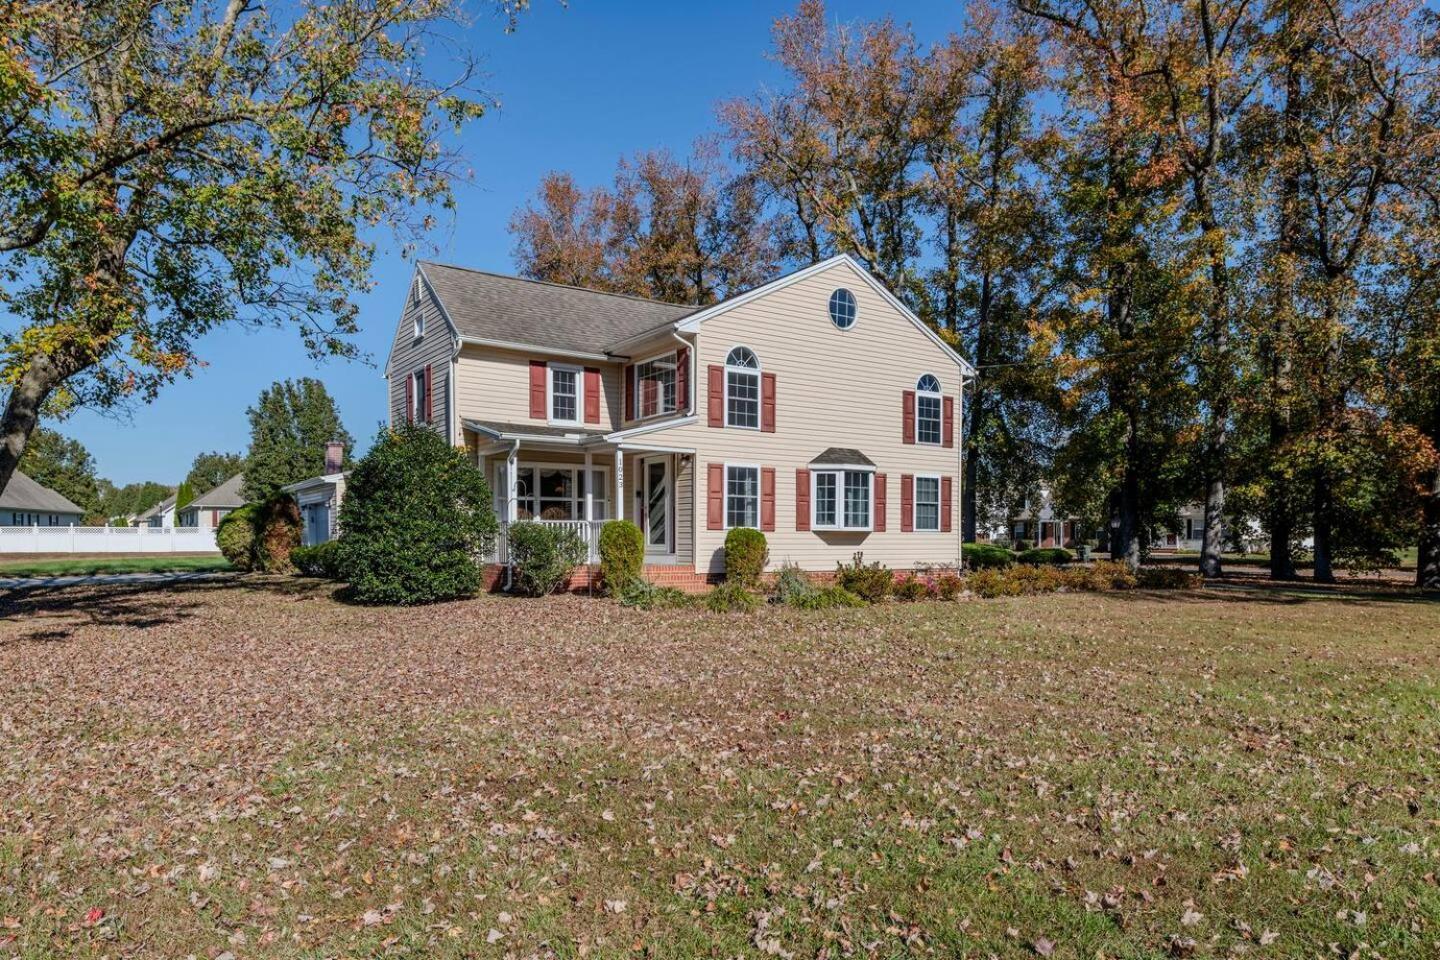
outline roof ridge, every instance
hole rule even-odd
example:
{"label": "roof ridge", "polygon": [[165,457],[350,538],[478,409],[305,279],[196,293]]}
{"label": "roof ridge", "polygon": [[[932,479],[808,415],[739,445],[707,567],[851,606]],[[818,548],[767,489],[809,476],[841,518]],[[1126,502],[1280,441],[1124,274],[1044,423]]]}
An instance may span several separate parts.
{"label": "roof ridge", "polygon": [[494,271],[431,260],[419,260],[420,264],[440,267],[525,283],[547,286],[599,295],[624,299],[659,306],[693,310],[697,309],[702,305],[677,303],[629,294],[602,290],[571,284],[567,284]]}

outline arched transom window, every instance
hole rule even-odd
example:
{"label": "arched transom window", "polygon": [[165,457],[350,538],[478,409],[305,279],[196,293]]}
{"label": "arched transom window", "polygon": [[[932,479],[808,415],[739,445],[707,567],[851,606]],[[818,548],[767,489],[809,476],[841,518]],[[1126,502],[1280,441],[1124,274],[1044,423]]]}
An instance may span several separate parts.
{"label": "arched transom window", "polygon": [[725,394],[726,426],[753,429],[760,429],[761,384],[760,365],[754,352],[747,347],[737,346],[727,355],[725,371]]}

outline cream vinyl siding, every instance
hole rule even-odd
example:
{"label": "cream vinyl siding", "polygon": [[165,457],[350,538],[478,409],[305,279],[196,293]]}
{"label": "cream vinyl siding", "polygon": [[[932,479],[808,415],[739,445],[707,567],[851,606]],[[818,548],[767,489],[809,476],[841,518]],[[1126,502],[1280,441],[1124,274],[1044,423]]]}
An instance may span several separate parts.
{"label": "cream vinyl siding", "polygon": [[[406,293],[405,308],[398,324],[388,368],[389,388],[389,412],[391,426],[397,426],[405,422],[406,379],[428,364],[432,365],[432,388],[434,392],[434,418],[430,426],[444,433],[448,432],[448,404],[450,400],[449,365],[454,345],[454,335],[426,287],[422,284],[421,306],[416,307],[409,289]],[[419,339],[414,339],[414,319],[417,309],[423,311],[425,316],[424,335]]]}
{"label": "cream vinyl siding", "polygon": [[[776,469],[776,530],[767,534],[772,569],[790,561],[810,570],[830,570],[856,552],[893,568],[957,561],[960,553],[960,471],[961,374],[952,358],[866,284],[849,264],[844,262],[705,321],[698,335],[697,422],[651,435],[653,442],[697,449],[693,471],[695,562],[698,570],[723,570],[724,530],[707,529],[707,465],[713,463],[758,464]],[[886,532],[795,531],[796,471],[831,446],[860,449],[887,478]],[[708,427],[708,366],[723,365],[730,350],[740,344],[756,352],[762,372],[776,374],[776,432]],[[949,447],[903,443],[902,395],[927,371],[939,378],[943,394],[955,400],[955,446]],[[901,532],[901,474],[940,474],[951,478],[952,532]],[[828,310],[829,295],[839,286],[850,290],[858,301],[858,320],[843,332],[832,325]]]}
{"label": "cream vinyl siding", "polygon": [[531,360],[540,360],[587,368],[598,368],[601,372],[601,407],[599,424],[584,423],[583,374],[579,387],[580,429],[616,429],[619,425],[617,414],[623,401],[623,367],[616,364],[548,356],[464,344],[456,362],[456,396],[458,417],[505,423],[546,423],[545,419],[531,419],[529,405],[529,365]]}

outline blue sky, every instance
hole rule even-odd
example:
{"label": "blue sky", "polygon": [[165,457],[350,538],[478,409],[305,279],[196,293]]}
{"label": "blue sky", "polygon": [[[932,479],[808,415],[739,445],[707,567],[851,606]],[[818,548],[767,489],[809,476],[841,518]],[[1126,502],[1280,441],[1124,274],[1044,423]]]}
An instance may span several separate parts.
{"label": "blue sky", "polygon": [[[799,3],[755,0],[622,2],[535,0],[514,34],[504,35],[501,23],[483,14],[464,39],[484,61],[487,90],[501,101],[500,109],[469,127],[460,145],[471,172],[456,188],[457,212],[429,235],[424,257],[509,273],[511,241],[506,228],[511,212],[532,194],[543,172],[568,169],[586,186],[607,181],[619,155],[665,146],[682,156],[696,137],[714,131],[716,103],[780,84],[782,77],[767,57],[772,23]],[[360,298],[362,328],[356,342],[372,363],[307,360],[294,330],[219,330],[200,341],[197,350],[208,366],[164,390],[156,401],[121,417],[82,410],[54,427],[81,440],[96,458],[100,474],[120,484],[148,479],[177,484],[198,451],[243,451],[249,442],[245,410],[271,381],[309,375],[321,378],[338,401],[344,421],[361,446],[367,446],[385,414],[385,385],[380,372],[412,267],[388,236],[380,236],[374,290]],[[893,5],[831,0],[828,15],[839,21],[893,17],[913,24],[923,43],[937,41],[960,25],[961,0],[939,0]]]}

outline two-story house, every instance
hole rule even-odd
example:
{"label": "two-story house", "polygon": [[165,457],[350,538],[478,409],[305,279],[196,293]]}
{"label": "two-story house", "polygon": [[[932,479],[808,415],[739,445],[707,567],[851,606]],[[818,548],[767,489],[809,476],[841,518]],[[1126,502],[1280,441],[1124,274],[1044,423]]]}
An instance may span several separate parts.
{"label": "two-story house", "polygon": [[425,422],[465,449],[490,481],[502,523],[531,518],[574,525],[593,543],[601,520],[628,517],[643,529],[649,563],[714,576],[723,570],[724,537],[730,527],[754,527],[766,532],[772,567],[791,561],[809,570],[828,571],[857,552],[897,569],[958,561],[963,387],[974,369],[852,258],[837,256],[706,308],[686,307],[425,262],[418,265],[387,364],[391,421]]}

